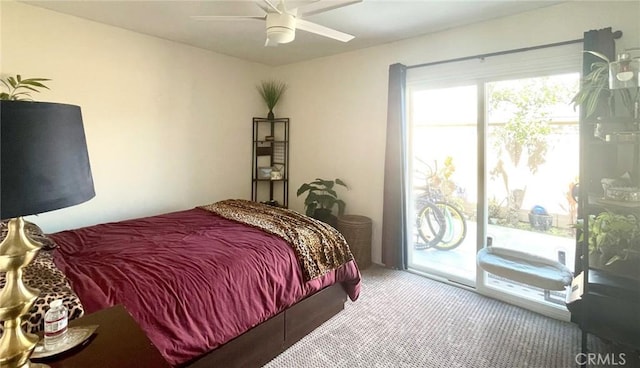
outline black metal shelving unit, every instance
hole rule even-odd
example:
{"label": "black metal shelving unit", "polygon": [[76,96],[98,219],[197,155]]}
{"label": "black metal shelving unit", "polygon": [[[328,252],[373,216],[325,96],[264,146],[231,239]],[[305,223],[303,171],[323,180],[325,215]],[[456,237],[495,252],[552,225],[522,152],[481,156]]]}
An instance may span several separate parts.
{"label": "black metal shelving unit", "polygon": [[251,199],[256,201],[288,208],[289,154],[289,118],[276,118],[272,119],[257,117],[253,117],[252,156],[252,186]]}
{"label": "black metal shelving unit", "polygon": [[582,351],[587,354],[587,339],[589,334],[634,349],[640,349],[640,264],[626,263],[608,266],[594,263],[589,248],[589,222],[591,214],[595,216],[604,211],[608,211],[618,214],[633,215],[640,219],[640,201],[605,198],[605,191],[601,182],[601,178],[618,178],[622,173],[629,172],[632,186],[640,187],[640,120],[630,118],[614,119],[585,120],[581,127],[581,156],[579,210],[579,217],[583,223],[576,250],[576,278],[572,287],[580,290],[579,298],[568,301],[567,305],[572,314],[572,321],[578,324],[582,332]]}

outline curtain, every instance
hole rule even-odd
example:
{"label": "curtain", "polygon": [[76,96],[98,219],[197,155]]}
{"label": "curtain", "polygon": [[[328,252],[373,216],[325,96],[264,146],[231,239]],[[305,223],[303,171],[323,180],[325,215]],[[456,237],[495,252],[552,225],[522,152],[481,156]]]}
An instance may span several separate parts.
{"label": "curtain", "polygon": [[405,170],[406,162],[405,158],[406,134],[405,103],[406,73],[407,66],[397,63],[389,66],[388,108],[384,182],[382,238],[382,261],[387,268],[406,269],[407,261],[405,245],[406,245],[406,189]]}
{"label": "curtain", "polygon": [[[601,178],[618,176],[615,172],[616,167],[610,163],[617,161],[617,152],[611,149],[612,146],[601,145],[601,147],[586,144],[593,139],[593,132],[592,123],[588,123],[595,117],[608,114],[608,107],[606,101],[601,101],[591,118],[586,117],[585,109],[581,109],[580,120],[581,149],[580,178]],[[609,28],[584,32],[583,45],[583,51],[594,51],[605,55],[612,61],[615,57],[615,38],[620,37]],[[578,209],[578,218],[583,218],[587,215],[583,212],[585,208],[583,200],[588,197],[586,193],[595,193],[600,192],[602,187],[600,181],[593,180],[589,182],[581,182]],[[591,70],[592,63],[603,60],[587,52],[583,52],[583,66],[582,77],[586,76]],[[583,262],[583,251],[582,242],[577,241],[575,261],[576,274],[588,267]]]}
{"label": "curtain", "polygon": [[[612,61],[616,59],[615,50],[615,38],[619,38],[618,32],[612,32],[612,28],[608,27],[600,30],[591,30],[584,33],[584,45],[583,47],[584,51],[594,51],[605,55]],[[583,56],[583,76],[586,76],[591,70],[592,63],[601,61],[603,60],[589,53],[585,52]],[[604,116],[608,115],[608,109],[606,101],[601,99],[601,103],[593,116]]]}
{"label": "curtain", "polygon": [[[616,172],[616,166],[611,164],[617,162],[617,154],[614,145],[589,145],[588,142],[593,140],[593,127],[594,117],[608,115],[609,111],[606,101],[601,100],[591,118],[586,116],[585,109],[581,109],[580,120],[580,134],[581,138],[580,149],[580,176],[581,180],[578,209],[578,218],[584,219],[587,215],[586,207],[587,193],[597,193],[602,191],[600,180],[586,180],[586,178],[611,178],[620,175]],[[605,55],[612,61],[615,57],[615,38],[620,37],[620,32],[615,33],[609,28],[584,32],[584,51],[594,51]],[[575,270],[576,274],[588,269],[588,257],[584,257],[588,251],[587,240],[576,240]],[[588,306],[581,303],[572,303],[567,306],[571,312],[571,321],[576,323],[581,327],[587,317]],[[583,68],[582,77],[586,76],[591,70],[591,63],[602,60],[589,53],[583,52]],[[582,330],[581,345],[582,352],[586,352],[587,344],[586,331]],[[588,231],[581,236],[588,240]],[[580,232],[576,236],[581,237]]]}
{"label": "curtain", "polygon": [[[616,168],[611,162],[617,162],[616,152],[610,146],[604,147],[597,147],[593,145],[589,145],[589,150],[585,150],[587,144],[583,143],[580,146],[583,151],[579,156],[583,158],[580,163],[580,177],[585,177],[585,165],[589,165],[592,173],[596,168],[601,171],[595,174],[602,178],[609,178],[617,176],[615,172]],[[615,60],[615,43],[616,33],[612,32],[610,27],[605,29],[591,30],[584,33],[584,51],[594,51],[605,55],[611,60]],[[593,130],[588,128],[593,125],[595,117],[602,116],[608,116],[609,112],[609,108],[605,97],[601,97],[600,101],[595,112],[589,117],[585,116],[585,109],[580,109],[580,118],[581,136],[585,139],[593,135]],[[603,60],[587,52],[583,52],[582,67],[582,74],[584,78],[591,70],[591,64]],[[597,193],[603,189],[599,181],[590,183],[580,183],[586,199],[586,193]],[[582,206],[578,206],[578,217],[583,218],[581,208]],[[578,252],[575,257],[579,257]]]}

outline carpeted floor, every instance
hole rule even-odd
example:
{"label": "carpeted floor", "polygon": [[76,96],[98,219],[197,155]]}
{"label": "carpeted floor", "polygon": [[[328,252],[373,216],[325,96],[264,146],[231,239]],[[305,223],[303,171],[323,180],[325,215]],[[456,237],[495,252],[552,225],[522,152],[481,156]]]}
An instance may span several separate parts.
{"label": "carpeted floor", "polygon": [[[469,291],[406,272],[389,270],[376,265],[362,272],[363,280],[361,296],[356,302],[347,301],[343,311],[266,365],[267,368],[382,367],[471,368],[552,368],[575,367],[580,344],[580,331],[575,324],[556,320]],[[589,350],[607,353],[619,353],[596,338],[589,337]],[[609,364],[589,365],[594,367],[621,366],[620,356],[609,356]],[[639,367],[638,360],[627,352],[624,367]]]}

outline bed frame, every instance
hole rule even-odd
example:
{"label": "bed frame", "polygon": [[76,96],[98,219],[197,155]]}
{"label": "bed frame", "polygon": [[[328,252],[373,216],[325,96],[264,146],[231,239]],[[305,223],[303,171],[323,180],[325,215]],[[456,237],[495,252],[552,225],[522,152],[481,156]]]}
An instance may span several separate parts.
{"label": "bed frame", "polygon": [[189,368],[232,367],[261,367],[326,321],[344,309],[344,304],[348,298],[340,282],[323,289],[299,302],[216,349],[185,365]]}

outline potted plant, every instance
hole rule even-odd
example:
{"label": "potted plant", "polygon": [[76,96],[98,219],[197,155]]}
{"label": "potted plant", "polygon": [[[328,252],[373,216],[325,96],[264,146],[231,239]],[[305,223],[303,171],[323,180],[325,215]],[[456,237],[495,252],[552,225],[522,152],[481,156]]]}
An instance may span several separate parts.
{"label": "potted plant", "polygon": [[8,92],[4,92],[0,93],[0,100],[31,100],[30,95],[30,91],[39,92],[38,88],[43,88],[48,89],[48,87],[41,82],[49,81],[51,79],[41,78],[36,78],[22,79],[21,75],[17,74],[15,77],[11,76],[4,79],[0,79],[0,82],[7,88]]}
{"label": "potted plant", "polygon": [[609,211],[605,211],[597,215],[590,215],[589,222],[589,255],[590,263],[597,267],[603,267],[610,266],[618,261],[627,260],[637,257],[640,238],[640,228],[636,217],[632,215],[617,214]]}
{"label": "potted plant", "polygon": [[337,217],[332,212],[337,204],[338,215],[343,215],[345,210],[346,205],[344,201],[339,199],[334,187],[338,185],[348,188],[346,184],[341,179],[329,180],[317,178],[312,182],[303,184],[298,188],[297,193],[298,197],[306,192],[305,205],[305,211],[306,215],[317,219],[336,227],[337,223]]}
{"label": "potted plant", "polygon": [[592,63],[590,71],[583,79],[579,90],[572,100],[574,107],[581,106],[585,109],[585,116],[588,117],[595,113],[600,101],[606,101],[608,109],[607,113],[611,117],[615,116],[615,105],[616,101],[620,101],[625,108],[626,112],[625,116],[634,116],[635,112],[635,103],[639,96],[639,91],[627,88],[610,90],[609,85],[609,68],[610,60],[606,55],[592,51],[584,51],[596,57],[601,60]]}
{"label": "potted plant", "polygon": [[267,106],[269,110],[267,118],[270,120],[274,119],[273,109],[276,105],[280,99],[287,88],[287,85],[283,82],[271,80],[265,80],[267,81],[262,81],[260,85],[256,87]]}

